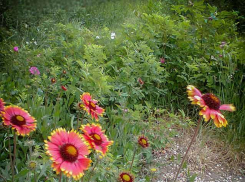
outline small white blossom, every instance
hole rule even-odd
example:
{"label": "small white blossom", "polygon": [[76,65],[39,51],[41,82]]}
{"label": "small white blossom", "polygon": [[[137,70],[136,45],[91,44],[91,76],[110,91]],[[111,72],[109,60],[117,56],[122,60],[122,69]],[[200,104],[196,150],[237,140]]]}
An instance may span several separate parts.
{"label": "small white blossom", "polygon": [[115,39],[116,34],[113,32],[111,34],[111,39]]}

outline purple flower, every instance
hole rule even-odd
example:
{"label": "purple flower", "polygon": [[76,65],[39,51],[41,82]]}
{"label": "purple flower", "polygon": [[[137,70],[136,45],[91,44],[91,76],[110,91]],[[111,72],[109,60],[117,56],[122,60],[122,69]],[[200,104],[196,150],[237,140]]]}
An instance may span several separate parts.
{"label": "purple flower", "polygon": [[18,52],[18,50],[19,50],[17,46],[16,46],[12,49],[16,52]]}
{"label": "purple flower", "polygon": [[220,47],[221,49],[224,48],[225,44],[226,46],[226,42],[222,41],[224,42],[221,42]]}
{"label": "purple flower", "polygon": [[40,72],[37,67],[31,67],[29,70],[31,74],[36,75],[40,75]]}
{"label": "purple flower", "polygon": [[160,58],[160,61],[163,65],[165,63],[165,59],[164,58]]}
{"label": "purple flower", "polygon": [[222,41],[221,44],[224,45],[227,43],[224,41]]}
{"label": "purple flower", "polygon": [[123,109],[123,110],[126,114],[128,111],[128,109]]}

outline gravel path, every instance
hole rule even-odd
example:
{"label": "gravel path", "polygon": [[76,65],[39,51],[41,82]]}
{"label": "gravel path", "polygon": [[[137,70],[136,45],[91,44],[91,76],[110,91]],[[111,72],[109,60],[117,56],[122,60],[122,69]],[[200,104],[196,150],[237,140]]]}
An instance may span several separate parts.
{"label": "gravel path", "polygon": [[[190,150],[187,158],[187,162],[178,177],[177,182],[241,182],[245,182],[245,164],[244,155],[242,155],[243,160],[238,160],[235,153],[231,153],[230,149],[217,142],[216,144],[213,140],[208,141],[206,136],[204,141],[198,136],[195,142],[192,146]],[[154,160],[156,165],[159,165],[154,179],[152,179],[152,182],[172,182],[174,178],[179,165],[188,145],[190,141],[191,135],[192,132],[182,131],[180,135],[175,137],[171,144],[163,150],[161,151],[154,152],[155,156]]]}

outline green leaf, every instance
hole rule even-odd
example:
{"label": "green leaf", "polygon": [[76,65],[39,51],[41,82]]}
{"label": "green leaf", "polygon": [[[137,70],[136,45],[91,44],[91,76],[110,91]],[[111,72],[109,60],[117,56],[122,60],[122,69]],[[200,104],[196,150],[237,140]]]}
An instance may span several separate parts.
{"label": "green leaf", "polygon": [[183,169],[187,168],[187,162],[184,162],[183,167]]}
{"label": "green leaf", "polygon": [[25,169],[23,170],[16,175],[15,176],[15,180],[21,177],[23,177],[30,171],[27,169]]}
{"label": "green leaf", "polygon": [[71,121],[70,125],[71,123],[71,127],[73,130],[73,122],[75,117],[76,116],[72,115]]}
{"label": "green leaf", "polygon": [[38,182],[39,180],[45,173],[47,169],[47,168],[50,164],[50,162],[45,162],[47,163],[43,163],[45,164],[41,166],[40,165],[41,171],[37,179]]}

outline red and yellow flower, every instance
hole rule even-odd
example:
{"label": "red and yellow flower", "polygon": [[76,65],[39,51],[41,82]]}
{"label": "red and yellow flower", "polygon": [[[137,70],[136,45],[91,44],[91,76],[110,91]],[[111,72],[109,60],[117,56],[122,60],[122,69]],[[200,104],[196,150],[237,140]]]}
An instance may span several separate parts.
{"label": "red and yellow flower", "polygon": [[56,83],[56,79],[55,78],[51,78],[51,82],[52,84]]}
{"label": "red and yellow flower", "polygon": [[83,135],[85,139],[95,151],[102,153],[102,155],[105,155],[108,150],[108,147],[112,145],[113,143],[113,141],[109,141],[107,137],[102,129],[100,125],[94,124],[88,124],[86,125],[82,125],[81,130],[83,131]]}
{"label": "red and yellow flower", "polygon": [[88,169],[91,163],[90,159],[86,157],[90,152],[88,144],[83,140],[82,135],[78,134],[76,131],[72,130],[69,132],[62,128],[58,128],[51,133],[51,136],[48,137],[49,141],[45,140],[45,145],[46,153],[51,157],[52,163],[53,161],[52,166],[54,170],[58,175],[61,171],[62,172],[68,177],[72,177],[76,180],[78,180],[84,175],[84,171]]}
{"label": "red and yellow flower", "polygon": [[134,177],[131,173],[127,172],[123,172],[119,174],[119,180],[122,182],[134,182]]}
{"label": "red and yellow flower", "polygon": [[199,113],[199,115],[202,115],[205,121],[209,121],[211,119],[210,118],[214,120],[214,125],[215,123],[216,127],[220,127],[224,126],[224,127],[228,124],[226,119],[225,118],[221,113],[220,110],[235,111],[235,107],[231,104],[225,104],[221,105],[221,103],[218,97],[211,93],[202,94],[198,89],[191,85],[188,85],[187,88],[188,97],[192,103],[198,105],[203,108],[202,109]]}
{"label": "red and yellow flower", "polygon": [[35,130],[36,128],[36,121],[34,117],[33,117],[26,111],[20,107],[16,106],[9,106],[5,107],[4,112],[2,112],[2,116],[3,122],[5,125],[10,126],[14,129],[15,129],[18,135],[23,135],[21,136],[28,135],[29,135],[30,132]]}
{"label": "red and yellow flower", "polygon": [[145,148],[149,147],[149,143],[147,137],[143,136],[139,136],[138,139],[138,144],[144,148]]}
{"label": "red and yellow flower", "polygon": [[0,115],[1,117],[1,112],[3,112],[5,107],[5,103],[3,99],[1,97],[0,100]]}
{"label": "red and yellow flower", "polygon": [[99,102],[91,98],[93,97],[88,93],[83,93],[80,97],[80,98],[83,102],[84,106],[84,110],[85,110],[93,117],[91,118],[95,118],[95,120],[98,120],[98,115],[102,116],[104,112],[104,109],[100,107],[96,104]]}

